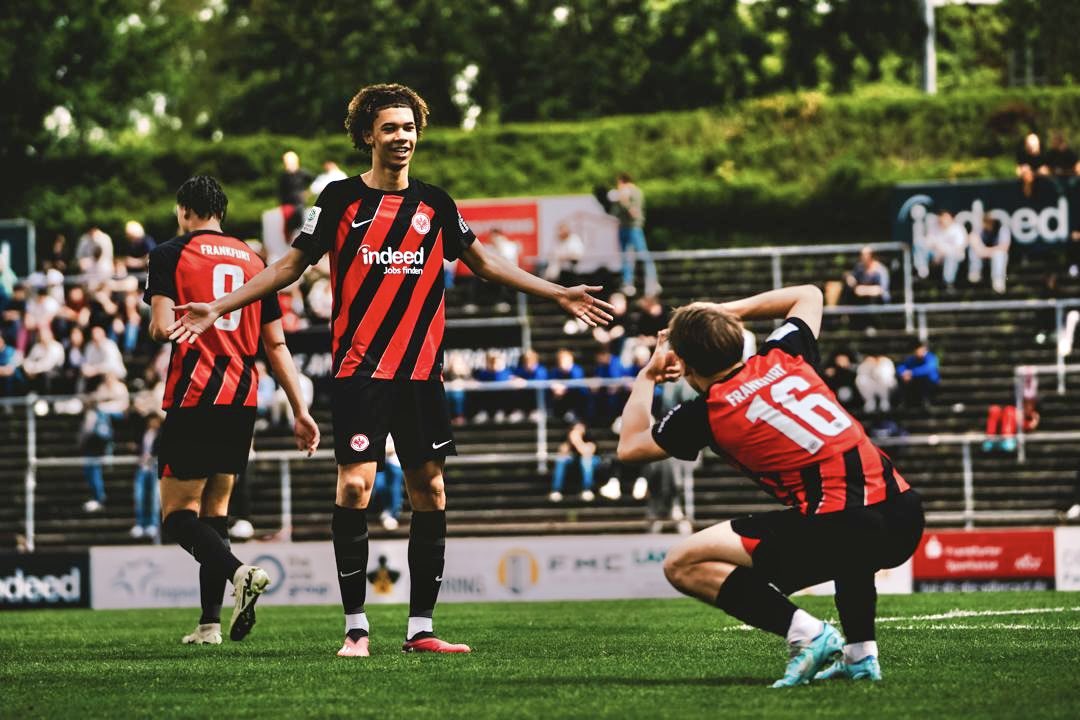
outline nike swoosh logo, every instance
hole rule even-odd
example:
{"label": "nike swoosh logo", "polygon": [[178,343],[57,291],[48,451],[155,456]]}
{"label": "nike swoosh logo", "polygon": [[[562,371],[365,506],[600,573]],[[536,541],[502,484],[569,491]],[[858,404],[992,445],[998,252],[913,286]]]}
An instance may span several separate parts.
{"label": "nike swoosh logo", "polygon": [[346,573],[339,571],[339,576],[343,578],[346,578],[357,574],[361,572],[363,572],[362,568],[361,570],[357,570],[352,572]]}
{"label": "nike swoosh logo", "polygon": [[374,217],[367,220],[358,223],[354,221],[351,224],[352,228],[357,228],[367,224],[373,221]]}
{"label": "nike swoosh logo", "polygon": [[439,577],[438,575],[435,579],[436,582],[442,582],[443,578],[441,575]]}
{"label": "nike swoosh logo", "polygon": [[432,444],[432,448],[434,449],[438,449],[452,442],[452,440],[448,440],[437,444],[433,442]]}

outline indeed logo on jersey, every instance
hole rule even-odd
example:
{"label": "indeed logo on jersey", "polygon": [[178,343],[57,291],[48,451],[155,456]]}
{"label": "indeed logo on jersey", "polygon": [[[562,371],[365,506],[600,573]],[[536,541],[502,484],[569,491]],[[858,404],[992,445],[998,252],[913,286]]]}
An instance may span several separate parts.
{"label": "indeed logo on jersey", "polygon": [[744,383],[737,389],[727,394],[725,398],[731,406],[736,407],[741,403],[753,396],[759,390],[768,386],[788,373],[788,372],[777,363],[762,377],[752,379]]}
{"label": "indeed logo on jersey", "polygon": [[370,265],[380,265],[384,267],[384,274],[390,275],[395,274],[409,274],[418,275],[422,274],[422,268],[425,261],[425,251],[423,247],[415,251],[408,251],[394,250],[389,248],[377,251],[372,249],[366,245],[361,245],[358,253],[363,263]]}

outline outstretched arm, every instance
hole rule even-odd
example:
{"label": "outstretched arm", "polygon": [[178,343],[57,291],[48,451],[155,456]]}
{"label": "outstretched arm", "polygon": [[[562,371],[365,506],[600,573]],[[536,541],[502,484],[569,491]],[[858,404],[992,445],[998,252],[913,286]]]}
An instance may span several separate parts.
{"label": "outstretched arm", "polygon": [[286,343],[280,318],[269,323],[262,325],[261,334],[262,341],[271,370],[287,396],[295,418],[294,433],[298,450],[306,451],[309,457],[318,447],[320,440],[319,427],[310,414],[301,393],[296,369],[290,352]]}
{"label": "outstretched arm", "polygon": [[547,281],[520,268],[503,257],[489,251],[478,241],[470,244],[462,254],[462,260],[478,276],[486,280],[499,283],[523,292],[556,302],[568,314],[580,318],[593,327],[608,324],[612,319],[611,313],[614,309],[611,305],[589,294],[601,291],[599,286],[580,285],[569,288]]}
{"label": "outstretched arm", "polygon": [[717,306],[743,320],[754,319],[782,319],[794,316],[804,321],[816,337],[820,331],[823,313],[823,295],[818,287],[811,285],[802,285],[782,288],[765,292],[746,298],[726,303],[718,303]]}
{"label": "outstretched arm", "polygon": [[291,248],[284,256],[257,274],[241,287],[209,303],[193,302],[175,306],[175,311],[186,311],[186,314],[176,320],[168,327],[169,339],[178,343],[191,342],[212,326],[218,318],[268,295],[274,293],[296,281],[308,266],[308,255],[295,248]]}

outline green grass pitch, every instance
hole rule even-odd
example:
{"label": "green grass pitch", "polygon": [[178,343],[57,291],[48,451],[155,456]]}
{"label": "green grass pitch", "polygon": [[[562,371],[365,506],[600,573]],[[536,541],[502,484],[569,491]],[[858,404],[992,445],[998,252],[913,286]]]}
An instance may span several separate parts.
{"label": "green grass pitch", "polygon": [[[342,632],[341,612],[335,607],[264,607],[248,640],[216,646],[180,646],[179,637],[195,625],[196,610],[92,611],[31,611],[0,615],[0,716],[9,718],[158,717],[269,718],[273,717],[424,718],[860,718],[1080,718],[1080,594],[1028,593],[885,596],[879,601],[879,633],[884,681],[878,685],[837,681],[781,691],[767,685],[782,674],[786,654],[780,639],[742,628],[718,611],[688,600],[445,605],[437,613],[437,627],[446,639],[471,643],[474,653],[460,656],[404,655],[400,652],[406,609],[399,606],[371,606],[373,658],[335,658]],[[798,604],[824,617],[836,616],[829,598],[800,598]]]}

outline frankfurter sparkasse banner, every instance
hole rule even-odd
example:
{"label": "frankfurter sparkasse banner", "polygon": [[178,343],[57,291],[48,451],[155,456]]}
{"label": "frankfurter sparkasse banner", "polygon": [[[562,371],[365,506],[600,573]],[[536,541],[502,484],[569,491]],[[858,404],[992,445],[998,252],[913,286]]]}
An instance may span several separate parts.
{"label": "frankfurter sparkasse banner", "polygon": [[1072,179],[1040,178],[1031,197],[1024,196],[1019,182],[1010,180],[988,180],[898,185],[893,191],[891,216],[893,241],[911,243],[914,238],[925,236],[933,231],[930,221],[942,210],[949,210],[969,231],[980,228],[984,217],[988,215],[998,220],[1010,231],[1014,249],[1029,246],[1043,247],[1068,241],[1071,231],[1079,229],[1077,214],[1080,209],[1080,185]]}

